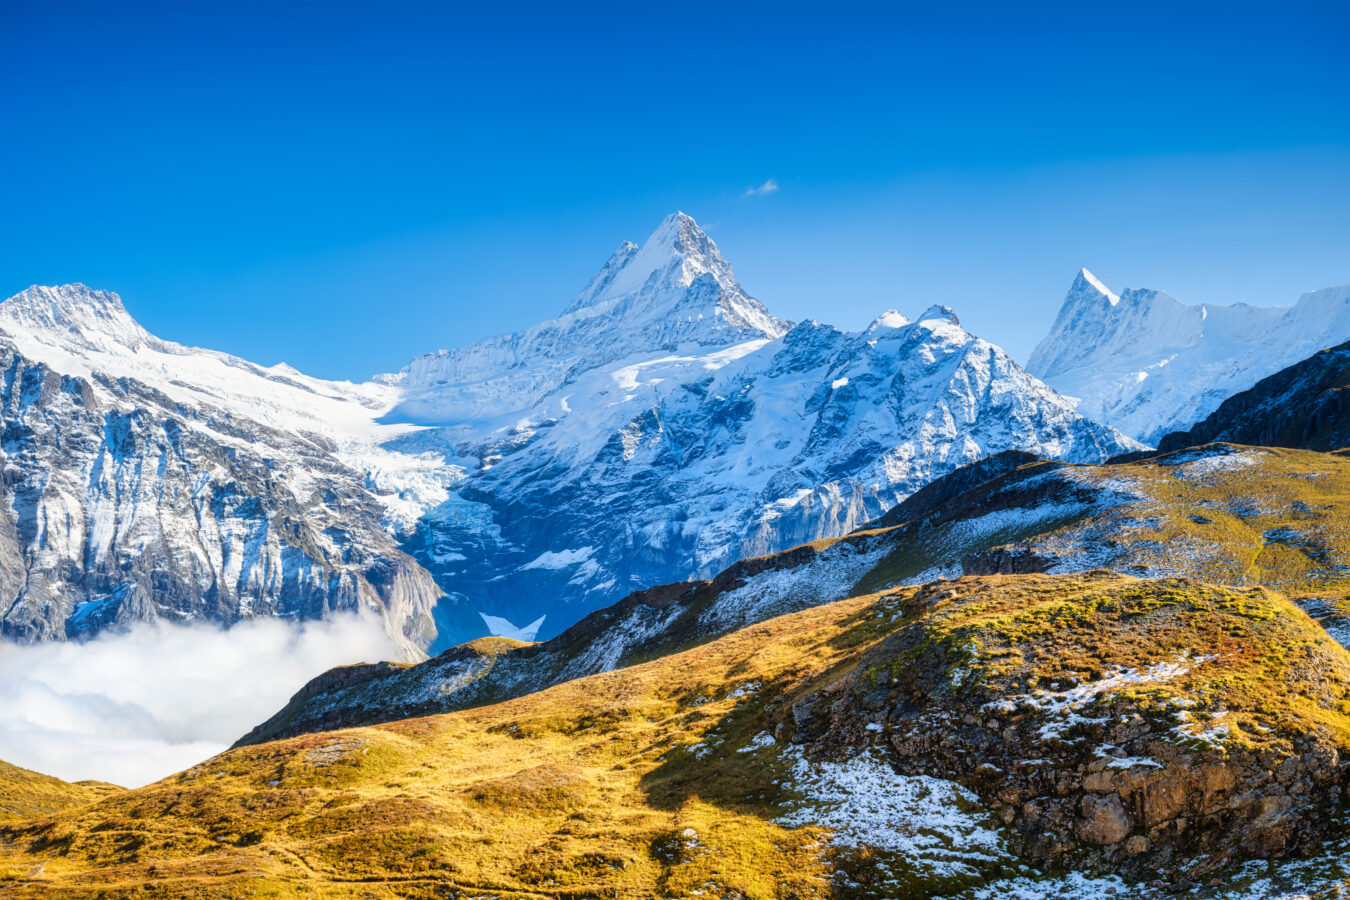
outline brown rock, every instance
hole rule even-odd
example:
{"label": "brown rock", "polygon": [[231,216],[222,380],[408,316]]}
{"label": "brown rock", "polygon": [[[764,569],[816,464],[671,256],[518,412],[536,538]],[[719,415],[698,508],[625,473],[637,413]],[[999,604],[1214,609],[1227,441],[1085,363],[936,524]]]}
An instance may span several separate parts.
{"label": "brown rock", "polygon": [[1169,769],[1143,787],[1138,796],[1138,802],[1143,822],[1146,827],[1151,827],[1172,818],[1182,812],[1186,805],[1188,781],[1185,771],[1178,771]]}
{"label": "brown rock", "polygon": [[1099,770],[1089,773],[1083,780],[1083,790],[1093,793],[1110,793],[1114,791],[1114,779],[1112,771]]}
{"label": "brown rock", "polygon": [[1093,844],[1104,846],[1118,843],[1128,835],[1131,828],[1129,818],[1119,796],[1112,794],[1100,796],[1084,796],[1079,807],[1084,819],[1076,831],[1081,839]]}

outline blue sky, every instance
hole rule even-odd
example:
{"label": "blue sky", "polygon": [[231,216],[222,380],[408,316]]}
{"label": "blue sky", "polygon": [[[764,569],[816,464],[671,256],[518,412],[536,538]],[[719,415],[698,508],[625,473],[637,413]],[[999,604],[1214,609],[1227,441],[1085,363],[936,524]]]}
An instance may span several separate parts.
{"label": "blue sky", "polygon": [[[1188,301],[1290,303],[1304,290],[1350,281],[1350,80],[1344,70],[1350,3],[1313,3],[567,4],[69,3],[0,1],[0,295],[37,283],[80,281],[121,292],[131,312],[160,336],[353,380],[401,367],[411,355],[526,326],[560,311],[622,238],[642,240],[670,210],[683,209],[709,228],[747,288],[780,315],[858,327],[889,306],[912,314],[937,301],[953,305],[969,327],[1024,358],[1048,326],[1078,266],[1086,265],[1113,287],[1161,287]],[[772,178],[779,190],[745,196]]]}

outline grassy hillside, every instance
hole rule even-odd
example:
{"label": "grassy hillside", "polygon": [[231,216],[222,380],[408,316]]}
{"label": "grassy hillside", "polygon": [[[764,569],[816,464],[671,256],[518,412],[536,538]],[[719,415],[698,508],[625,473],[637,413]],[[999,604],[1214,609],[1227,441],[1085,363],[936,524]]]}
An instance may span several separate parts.
{"label": "grassy hillside", "polygon": [[338,670],[308,686],[291,704],[244,739],[249,742],[490,704],[601,671],[640,663],[707,642],[740,627],[797,609],[938,578],[972,574],[1046,572],[1071,574],[1099,568],[1148,577],[1180,576],[1245,586],[1264,585],[1287,593],[1344,638],[1350,638],[1350,457],[1338,454],[1242,447],[1219,444],[1113,465],[1076,467],[1009,454],[969,467],[930,485],[870,527],[852,535],[738,563],[712,581],[652,588],[591,616],[553,640],[532,646],[495,641],[457,648],[416,667],[376,666]]}
{"label": "grassy hillside", "polygon": [[[1207,850],[1187,842],[1194,810],[1221,805],[1225,822],[1264,834],[1277,817],[1287,841],[1268,852],[1313,854],[1275,868],[1224,869],[1224,896],[1252,896],[1257,878],[1329,892],[1348,875],[1319,841],[1338,812],[1350,768],[1350,656],[1284,597],[1270,590],[1216,588],[1180,579],[1156,581],[1092,574],[974,577],[882,591],[782,615],[673,655],[478,709],[239,747],[172,778],[74,810],[0,827],[0,893],[7,897],[661,897],[820,898],[837,896],[950,897],[1080,889],[1143,897],[1160,893],[1114,880],[1056,879],[1060,865],[1105,866],[1127,852],[1141,877],[1189,878],[1182,854]],[[1034,786],[1030,778],[992,779],[987,766],[1009,765],[995,739],[1007,725],[1029,740],[1048,725],[1055,737],[1037,750],[1073,778],[1064,788],[1065,843],[1047,848],[1027,839],[1023,824],[1041,813],[1000,795],[1004,782]],[[1154,785],[1160,774],[1183,779],[1171,817],[1149,824],[1126,809],[1125,833],[1112,834],[1095,799],[1108,795],[1132,803],[1129,783],[1102,785],[1102,771]],[[1323,762],[1280,777],[1252,774],[1266,755],[1293,757]],[[1149,726],[1105,749],[1104,712]],[[1119,768],[1101,761],[1107,756],[1149,754],[1154,766]],[[1228,772],[1196,793],[1186,771]],[[1057,696],[1089,685],[1084,702],[1066,707]],[[904,751],[928,740],[924,754]]]}
{"label": "grassy hillside", "polygon": [[87,804],[123,790],[119,786],[93,781],[71,783],[0,761],[0,823],[32,818]]}
{"label": "grassy hillside", "polygon": [[1237,584],[1264,584],[1295,595],[1350,595],[1350,457],[1339,454],[1218,444],[1115,465],[1091,466],[1035,465],[1022,467],[893,532],[891,553],[859,583],[858,590],[1007,562],[1062,572],[1107,568],[1140,575],[1181,575]]}

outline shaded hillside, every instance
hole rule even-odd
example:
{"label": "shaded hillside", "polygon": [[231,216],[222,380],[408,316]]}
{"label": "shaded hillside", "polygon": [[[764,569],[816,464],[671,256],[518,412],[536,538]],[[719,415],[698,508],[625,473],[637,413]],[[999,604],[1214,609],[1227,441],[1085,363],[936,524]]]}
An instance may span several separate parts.
{"label": "shaded hillside", "polygon": [[1229,397],[1217,410],[1189,430],[1166,435],[1159,441],[1159,449],[1165,451],[1220,441],[1237,443],[1328,451],[1350,446],[1350,341],[1321,351],[1305,360],[1263,379],[1250,389]]}
{"label": "shaded hillside", "polygon": [[[1327,897],[1347,880],[1334,818],[1350,777],[1349,654],[1275,592],[1096,574],[974,577],[882,591],[773,618],[687,651],[484,708],[231,750],[179,775],[83,809],[0,828],[0,890],[8,897],[543,897],[974,897],[981,886],[996,895],[1161,898],[1173,886],[1202,877],[1219,885],[1187,896],[1254,898],[1281,886]],[[1233,851],[1303,859],[1243,866]],[[1039,873],[1063,864],[1098,874],[1062,879]],[[1153,886],[1122,882],[1112,870],[1148,878]]]}
{"label": "shaded hillside", "polygon": [[1241,585],[1266,585],[1291,594],[1331,623],[1344,614],[1350,583],[1350,457],[1317,453],[1215,445],[1116,465],[1077,466],[1041,461],[1010,468],[1021,458],[1007,457],[962,469],[898,507],[876,527],[735,564],[711,581],[672,585],[637,593],[591,616],[551,641],[526,645],[496,640],[463,645],[417,666],[380,665],[338,669],[313,681],[283,710],[242,739],[242,744],[334,728],[369,724],[499,702],[572,679],[627,666],[700,643],[773,616],[859,594],[959,575],[1038,572],[1071,573],[1103,568],[1140,576],[1185,576]]}

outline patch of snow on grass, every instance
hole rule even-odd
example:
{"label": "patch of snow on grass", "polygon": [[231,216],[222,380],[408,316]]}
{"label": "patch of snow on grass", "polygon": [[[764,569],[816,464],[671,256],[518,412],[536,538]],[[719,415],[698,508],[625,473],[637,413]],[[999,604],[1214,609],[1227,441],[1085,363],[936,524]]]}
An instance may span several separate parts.
{"label": "patch of snow on grass", "polygon": [[762,732],[757,735],[747,744],[743,747],[739,748],[738,753],[748,753],[756,751],[775,744],[775,739],[767,732]]}
{"label": "patch of snow on grass", "polygon": [[727,699],[740,699],[752,695],[760,689],[761,685],[760,681],[752,681],[741,685],[727,695]]}
{"label": "patch of snow on grass", "polygon": [[775,821],[790,828],[813,825],[830,830],[834,846],[894,853],[926,877],[970,877],[990,864],[1008,861],[1008,854],[1001,835],[986,824],[986,818],[971,810],[978,810],[976,795],[959,784],[927,776],[904,776],[896,774],[884,761],[867,753],[840,763],[809,760],[800,748],[792,747],[783,754],[791,767],[790,786],[803,796],[801,808]]}
{"label": "patch of snow on grass", "polygon": [[976,518],[955,523],[952,529],[953,538],[962,546],[984,545],[998,539],[1034,531],[1045,523],[1063,519],[1069,519],[1088,511],[1092,507],[1079,503],[1045,503],[1031,508],[1016,508],[997,510]]}
{"label": "patch of snow on grass", "polygon": [[559,680],[569,680],[616,669],[624,654],[645,641],[663,632],[682,612],[678,606],[664,610],[656,610],[640,605],[620,621],[615,623],[603,632],[603,638],[591,641],[585,648],[569,661],[560,674]]}
{"label": "patch of snow on grass", "polygon": [[1171,468],[1171,474],[1179,478],[1200,478],[1217,473],[1239,471],[1261,463],[1265,454],[1254,451],[1243,451],[1234,453],[1211,453],[1181,460],[1168,460],[1163,463]]}
{"label": "patch of snow on grass", "polygon": [[1197,720],[1188,709],[1180,709],[1174,713],[1178,724],[1173,728],[1171,733],[1183,742],[1197,741],[1215,749],[1221,748],[1223,739],[1227,737],[1231,730],[1231,726],[1221,718],[1221,713],[1212,714],[1208,724]]}
{"label": "patch of snow on grass", "polygon": [[1162,764],[1150,758],[1144,757],[1116,756],[1111,751],[1118,750],[1114,745],[1103,744],[1094,751],[1094,755],[1105,760],[1108,768],[1115,768],[1128,769],[1137,767],[1164,768]]}
{"label": "patch of snow on grass", "polygon": [[1141,896],[1131,892],[1135,886],[1129,885],[1117,876],[1094,877],[1072,872],[1057,878],[1046,878],[1020,877],[1002,880],[952,896],[947,900],[1044,900],[1049,897],[1054,897],[1058,900],[1101,900],[1109,896],[1124,898]]}
{"label": "patch of snow on grass", "polygon": [[1075,725],[1097,723],[1103,720],[1081,716],[1078,711],[1092,704],[1099,698],[1131,685],[1169,681],[1187,673],[1196,665],[1212,660],[1213,655],[1195,658],[1179,655],[1172,660],[1156,663],[1142,670],[1131,668],[1115,668],[1099,680],[1084,683],[1066,690],[1054,691],[1038,690],[1031,694],[994,701],[985,705],[984,709],[999,712],[1010,713],[1020,709],[1038,711],[1048,719],[1037,732],[1041,741],[1061,740],[1064,733]]}
{"label": "patch of snow on grass", "polygon": [[[1183,895],[1191,900],[1327,900],[1345,897],[1350,871],[1350,840],[1340,839],[1308,858],[1271,861],[1256,859],[1224,872],[1220,884],[1195,886]],[[1169,900],[1178,895],[1168,885],[1126,882],[1118,876],[1095,877],[1076,872],[1055,876],[1029,873],[980,885],[934,900],[1043,900],[1051,897],[1061,900]]]}
{"label": "patch of snow on grass", "polygon": [[962,566],[958,562],[945,565],[933,566],[909,578],[900,580],[898,585],[916,585],[925,584],[940,579],[950,579],[960,577],[962,573]]}

